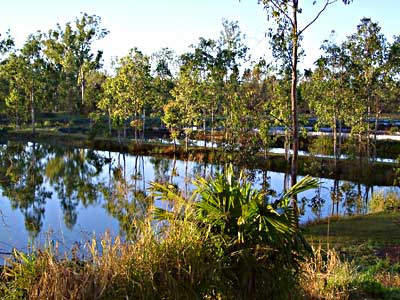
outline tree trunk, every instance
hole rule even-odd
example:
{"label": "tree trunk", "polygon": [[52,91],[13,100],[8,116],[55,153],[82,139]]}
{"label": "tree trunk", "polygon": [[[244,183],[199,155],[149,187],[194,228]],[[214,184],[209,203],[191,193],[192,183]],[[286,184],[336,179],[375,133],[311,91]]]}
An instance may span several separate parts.
{"label": "tree trunk", "polygon": [[81,82],[81,99],[82,109],[84,106],[84,101],[85,85],[85,79],[83,78]]}
{"label": "tree trunk", "polygon": [[374,160],[375,162],[377,153],[376,152],[377,138],[378,122],[380,118],[380,113],[382,112],[378,109],[376,109],[375,116],[375,122],[374,135],[373,146],[374,144],[373,151],[373,162]]}
{"label": "tree trunk", "polygon": [[146,120],[146,112],[144,107],[143,109],[143,121],[142,140],[144,140],[145,136]]}
{"label": "tree trunk", "polygon": [[20,128],[19,124],[19,120],[18,109],[17,107],[15,115],[16,119],[16,124],[15,125],[18,130]]}
{"label": "tree trunk", "polygon": [[111,137],[112,131],[111,121],[110,110],[108,112],[108,128],[110,137]]}
{"label": "tree trunk", "polygon": [[337,155],[338,151],[337,150],[337,124],[336,126],[337,121],[336,112],[334,113],[333,124],[333,151],[335,166],[336,166],[338,156]]}
{"label": "tree trunk", "polygon": [[206,140],[206,112],[204,111],[203,123],[203,127],[204,141],[204,147],[208,146],[207,145]]}
{"label": "tree trunk", "polygon": [[211,148],[215,147],[214,146],[213,143],[214,145],[214,103],[212,103],[211,114]]}
{"label": "tree trunk", "polygon": [[367,161],[369,161],[370,157],[370,143],[371,145],[370,136],[370,123],[371,109],[370,105],[368,105],[367,112],[367,138],[366,153]]}
{"label": "tree trunk", "polygon": [[35,115],[34,98],[34,94],[33,89],[31,89],[30,94],[31,110],[31,119],[32,129],[32,133],[35,134]]}
{"label": "tree trunk", "polygon": [[[298,47],[297,17],[298,5],[298,0],[293,0],[293,6],[292,10],[293,14],[292,41],[292,69],[291,92],[291,101],[292,135],[292,149],[291,174],[291,186],[294,186],[297,182],[297,176],[298,154],[299,146],[298,127],[297,104],[297,80],[298,82],[297,73]],[[292,203],[296,216],[298,216],[298,212],[297,195],[292,196]]]}
{"label": "tree trunk", "polygon": [[342,139],[342,123],[340,119],[339,122],[339,129],[338,144],[338,157],[339,159],[341,155]]}

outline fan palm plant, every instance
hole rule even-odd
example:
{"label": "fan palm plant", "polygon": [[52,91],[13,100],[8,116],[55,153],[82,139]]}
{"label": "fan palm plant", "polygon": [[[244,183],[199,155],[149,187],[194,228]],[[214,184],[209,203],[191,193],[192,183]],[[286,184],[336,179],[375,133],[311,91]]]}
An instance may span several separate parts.
{"label": "fan palm plant", "polygon": [[226,273],[220,276],[231,282],[231,286],[236,290],[234,299],[259,299],[279,295],[283,297],[283,290],[291,290],[287,287],[295,283],[295,277],[299,260],[308,248],[298,229],[298,220],[290,204],[290,196],[318,186],[318,181],[307,176],[290,189],[280,198],[269,201],[265,193],[252,188],[251,183],[247,182],[241,173],[239,177],[235,177],[232,166],[228,166],[224,173],[218,174],[212,179],[199,178],[194,182],[196,189],[187,199],[177,190],[161,184],[151,183],[153,194],[161,199],[171,201],[173,209],[155,208],[155,217],[159,220],[184,220],[194,222],[209,238],[209,246],[215,248],[215,255],[221,255],[221,260],[225,267]]}

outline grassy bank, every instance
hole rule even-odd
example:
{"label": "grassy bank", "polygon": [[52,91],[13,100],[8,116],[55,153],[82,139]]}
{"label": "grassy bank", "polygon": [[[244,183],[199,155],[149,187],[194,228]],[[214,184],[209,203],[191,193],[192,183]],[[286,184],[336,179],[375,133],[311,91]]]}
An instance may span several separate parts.
{"label": "grassy bank", "polygon": [[304,234],[315,250],[315,257],[303,265],[305,274],[308,284],[302,284],[309,294],[328,299],[400,299],[400,212],[381,212],[367,215],[326,219],[320,222],[306,225],[304,229]]}

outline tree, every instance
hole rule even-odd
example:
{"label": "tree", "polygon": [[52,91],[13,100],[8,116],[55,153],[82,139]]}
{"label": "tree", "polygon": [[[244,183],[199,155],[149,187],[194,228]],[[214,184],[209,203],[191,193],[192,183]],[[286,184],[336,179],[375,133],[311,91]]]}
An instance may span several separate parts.
{"label": "tree", "polygon": [[25,75],[25,62],[22,56],[15,53],[11,53],[7,59],[2,63],[1,67],[1,71],[2,77],[7,87],[5,91],[5,101],[6,111],[15,117],[15,125],[18,129],[27,118],[26,113],[26,103],[25,90],[24,88],[26,80]]}
{"label": "tree", "polygon": [[[171,92],[172,95],[175,99],[173,104],[170,104],[165,107],[164,112],[168,114],[164,116],[163,121],[167,121],[169,124],[169,128],[174,123],[179,127],[185,129],[185,149],[188,150],[188,138],[192,127],[198,125],[200,117],[199,106],[202,100],[204,90],[202,89],[203,85],[200,73],[189,54],[189,57],[183,56],[184,63],[179,72],[176,84],[174,88]],[[178,118],[178,123],[170,121]]]}
{"label": "tree", "polygon": [[136,48],[133,48],[129,54],[118,60],[118,64],[115,68],[116,76],[107,78],[103,86],[104,90],[104,98],[99,102],[98,107],[104,111],[107,111],[112,120],[119,125],[123,124],[124,132],[124,137],[126,137],[126,123],[132,116],[133,118],[131,125],[134,129],[135,140],[137,140],[138,131],[142,121],[143,131],[145,125],[143,121],[140,117],[141,113],[145,114],[144,108],[151,95],[151,90],[152,78],[150,72],[150,65],[149,58]]}
{"label": "tree", "polygon": [[[351,67],[351,62],[350,58],[346,52],[344,45],[338,45],[334,42],[326,39],[321,47],[325,52],[316,62],[317,67],[309,78],[303,83],[310,109],[314,112],[318,120],[318,125],[329,125],[333,130],[333,152],[335,160],[340,157],[341,129],[344,123],[351,125],[353,119],[359,109],[356,108],[356,103],[352,100],[350,78],[348,71]],[[338,138],[339,133],[339,143],[337,142]]]}
{"label": "tree", "polygon": [[[365,134],[367,139],[367,158],[369,159],[371,155],[370,146],[370,139],[371,131],[370,124],[372,111],[375,113],[374,142],[375,146],[377,128],[379,119],[388,97],[388,92],[383,90],[387,87],[386,82],[389,78],[389,66],[387,62],[388,54],[388,46],[384,35],[380,32],[380,28],[377,23],[373,22],[368,18],[363,18],[357,28],[357,32],[351,35],[346,42],[346,46],[349,52],[354,67],[352,77],[354,78],[356,95],[358,100],[362,102],[365,109],[362,117],[366,122]],[[374,149],[374,158],[376,152]]]}
{"label": "tree", "polygon": [[[11,35],[9,30],[8,32],[7,30],[6,35],[3,39],[0,40],[0,55],[3,56],[12,50],[15,45],[14,39]],[[1,38],[1,33],[0,36]]]}
{"label": "tree", "polygon": [[[297,99],[297,92],[298,76],[297,69],[299,50],[299,43],[302,35],[320,16],[326,9],[330,5],[338,1],[336,0],[323,0],[322,8],[320,8],[313,19],[302,28],[299,27],[298,20],[298,15],[303,12],[299,4],[299,0],[262,0],[262,3],[267,12],[268,16],[272,17],[278,26],[275,33],[285,39],[284,33],[288,27],[290,35],[286,42],[289,46],[287,48],[292,48],[291,63],[291,111],[292,133],[292,150],[291,175],[291,185],[294,186],[297,181],[297,165],[299,145],[298,110]],[[293,204],[297,212],[297,201],[296,197],[293,197]],[[342,0],[343,4],[348,4],[352,0]],[[316,0],[313,3],[314,6],[317,2]]]}
{"label": "tree", "polygon": [[85,91],[88,73],[92,70],[100,69],[103,51],[97,51],[97,54],[92,53],[92,46],[95,41],[104,38],[109,32],[105,29],[100,27],[101,23],[101,18],[95,15],[90,15],[83,13],[80,19],[76,18],[73,26],[69,21],[63,29],[58,23],[56,30],[50,30],[45,41],[45,53],[48,59],[58,71],[60,75],[59,82],[59,96],[63,95],[66,102],[66,108],[71,111],[82,111],[85,101]]}
{"label": "tree", "polygon": [[152,62],[155,66],[153,72],[152,96],[150,97],[151,102],[151,106],[148,110],[150,116],[159,117],[161,121],[164,104],[165,105],[172,100],[171,92],[174,87],[175,83],[175,79],[173,73],[173,65],[175,61],[175,55],[173,51],[167,48],[163,48],[152,56]]}
{"label": "tree", "polygon": [[40,96],[45,88],[46,83],[45,72],[46,68],[42,50],[42,35],[39,31],[36,35],[30,35],[21,50],[21,54],[24,61],[24,67],[22,76],[23,78],[22,82],[24,86],[25,93],[29,98],[30,107],[31,115],[32,133],[35,133],[35,120],[36,108],[38,104]]}

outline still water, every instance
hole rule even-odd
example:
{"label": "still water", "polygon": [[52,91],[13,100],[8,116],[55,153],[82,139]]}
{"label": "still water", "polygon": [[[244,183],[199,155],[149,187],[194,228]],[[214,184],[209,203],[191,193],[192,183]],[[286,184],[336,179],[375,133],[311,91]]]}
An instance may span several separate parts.
{"label": "still water", "polygon": [[[155,181],[175,184],[187,194],[194,188],[192,181],[198,176],[207,177],[221,171],[223,166],[162,158],[93,150],[55,147],[43,144],[32,143],[9,142],[5,145],[0,145],[0,253],[5,254],[16,248],[24,251],[32,244],[48,241],[57,242],[61,248],[66,250],[109,231],[113,235],[124,235],[129,231],[134,215],[143,213],[152,203],[151,197],[147,197],[149,183]],[[360,184],[321,178],[321,185],[319,189],[307,191],[298,196],[302,199],[304,213],[301,220],[303,222],[334,213],[345,214],[368,212],[368,200],[373,192],[381,190],[397,190],[393,187],[382,186],[366,187]],[[284,173],[261,170],[245,170],[246,174],[256,188],[265,189],[271,195],[269,199],[274,199],[282,193],[287,179]],[[340,192],[341,198],[333,205],[331,192],[336,190]],[[158,206],[166,204],[156,202]]]}

